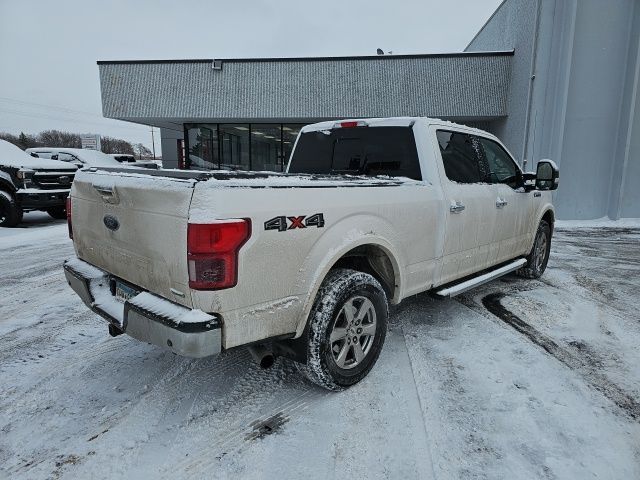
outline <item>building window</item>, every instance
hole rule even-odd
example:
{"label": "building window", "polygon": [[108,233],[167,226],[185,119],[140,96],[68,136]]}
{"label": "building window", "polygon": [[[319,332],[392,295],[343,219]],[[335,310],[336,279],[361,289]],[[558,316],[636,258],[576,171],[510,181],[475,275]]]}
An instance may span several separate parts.
{"label": "building window", "polygon": [[282,132],[280,124],[251,124],[251,169],[258,171],[264,170],[271,171],[283,171]]}
{"label": "building window", "polygon": [[185,169],[207,170],[218,169],[219,164],[217,124],[204,124],[192,125],[186,124],[185,127],[188,146],[188,155],[185,161]]}
{"label": "building window", "polygon": [[224,169],[239,170],[251,170],[250,153],[250,128],[249,124],[219,124],[218,129],[220,142],[221,162],[220,168]]}
{"label": "building window", "polygon": [[297,135],[304,124],[257,124],[184,124],[187,156],[183,168],[197,170],[230,169],[234,170],[273,171],[282,172],[286,169]]}

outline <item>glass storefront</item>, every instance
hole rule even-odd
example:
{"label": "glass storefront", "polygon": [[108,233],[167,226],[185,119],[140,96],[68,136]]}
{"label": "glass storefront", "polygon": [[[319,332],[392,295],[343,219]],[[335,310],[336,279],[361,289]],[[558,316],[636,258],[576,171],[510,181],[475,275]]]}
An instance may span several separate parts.
{"label": "glass storefront", "polygon": [[188,154],[185,160],[185,168],[195,170],[209,170],[222,169],[227,170],[284,171],[293,147],[296,137],[304,124],[199,124],[185,124],[185,149]]}
{"label": "glass storefront", "polygon": [[251,124],[251,169],[255,170],[282,171],[282,156],[281,125],[265,124]]}

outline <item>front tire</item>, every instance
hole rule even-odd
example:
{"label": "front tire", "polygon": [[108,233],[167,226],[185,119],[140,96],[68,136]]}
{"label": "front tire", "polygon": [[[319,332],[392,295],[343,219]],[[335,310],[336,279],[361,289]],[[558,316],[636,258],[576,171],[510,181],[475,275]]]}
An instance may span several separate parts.
{"label": "front tire", "polygon": [[18,204],[14,196],[4,191],[0,191],[0,227],[14,227],[22,221],[23,216],[23,212],[21,208]]}
{"label": "front tire", "polygon": [[307,333],[307,364],[298,364],[299,370],[312,382],[330,390],[338,391],[357,383],[369,373],[378,359],[386,336],[388,312],[388,302],[386,294],[379,282],[372,276],[366,273],[348,269],[335,269],[328,274],[317,295],[308,320]]}
{"label": "front tire", "polygon": [[546,269],[550,254],[551,240],[551,228],[549,224],[546,220],[542,220],[539,225],[531,252],[526,258],[527,262],[526,266],[516,271],[519,276],[530,279],[535,279],[540,278]]}
{"label": "front tire", "polygon": [[59,206],[57,207],[51,207],[46,210],[47,212],[52,218],[57,219],[66,219],[66,207],[64,206]]}

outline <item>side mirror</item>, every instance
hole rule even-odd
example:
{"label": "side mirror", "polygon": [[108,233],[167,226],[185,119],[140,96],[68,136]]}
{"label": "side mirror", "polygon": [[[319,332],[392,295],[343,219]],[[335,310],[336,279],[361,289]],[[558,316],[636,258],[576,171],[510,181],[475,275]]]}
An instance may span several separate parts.
{"label": "side mirror", "polygon": [[535,186],[537,190],[554,190],[558,188],[559,182],[559,170],[555,163],[552,160],[544,159],[538,162],[537,166]]}

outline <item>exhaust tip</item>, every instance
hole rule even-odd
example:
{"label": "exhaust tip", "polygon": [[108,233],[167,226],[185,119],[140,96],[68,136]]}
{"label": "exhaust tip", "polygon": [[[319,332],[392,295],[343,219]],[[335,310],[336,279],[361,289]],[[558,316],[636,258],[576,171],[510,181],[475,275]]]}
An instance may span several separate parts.
{"label": "exhaust tip", "polygon": [[274,365],[275,357],[270,349],[268,349],[263,345],[255,345],[248,347],[248,349],[254,359],[262,369],[267,369]]}
{"label": "exhaust tip", "polygon": [[262,369],[268,369],[268,368],[272,367],[275,361],[275,357],[271,354],[267,354],[261,359],[259,364]]}

